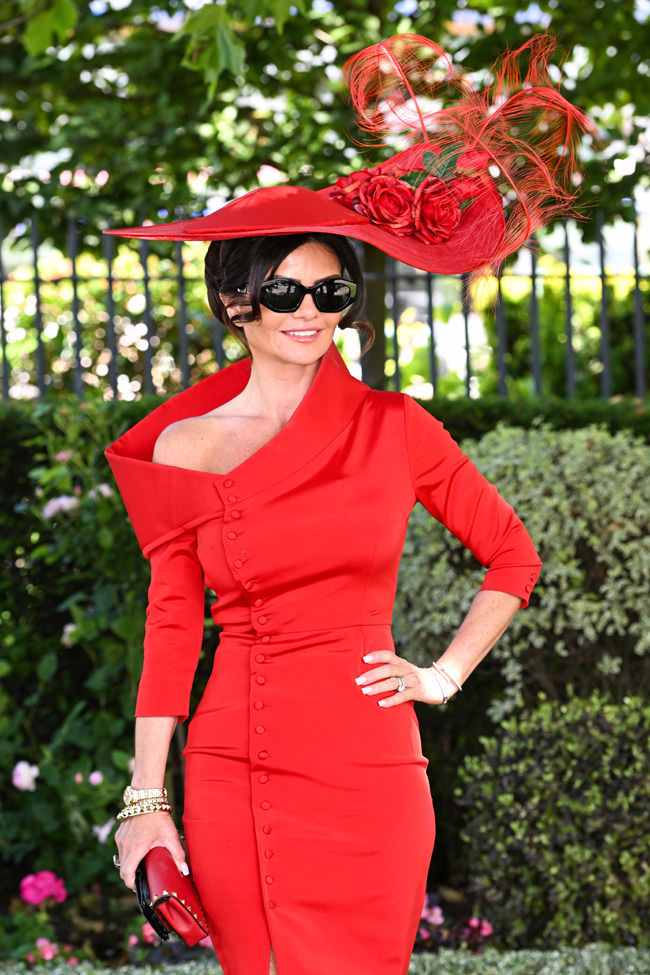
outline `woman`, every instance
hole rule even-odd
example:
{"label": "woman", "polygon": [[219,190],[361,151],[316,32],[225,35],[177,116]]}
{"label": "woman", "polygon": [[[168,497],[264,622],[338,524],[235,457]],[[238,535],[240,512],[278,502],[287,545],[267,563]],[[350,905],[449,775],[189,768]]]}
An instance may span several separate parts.
{"label": "woman", "polygon": [[[209,299],[214,313],[243,340],[251,355],[170,399],[118,440],[106,451],[151,571],[144,665],[136,709],[136,757],[131,789],[153,793],[153,809],[127,793],[125,803],[135,809],[116,832],[121,876],[131,888],[137,862],[155,845],[168,847],[182,873],[188,865],[162,791],[168,747],[176,724],[185,719],[203,631],[204,584],[218,594],[210,612],[222,630],[213,670],[189,728],[183,825],[194,879],[210,922],[210,933],[225,975],[405,975],[417,930],[434,836],[434,815],[413,701],[439,706],[454,695],[528,599],[541,567],[522,523],[432,416],[406,395],[371,390],[348,373],[333,341],[336,328],[357,327],[364,287],[356,256],[344,236],[373,237],[387,252],[437,265],[464,260],[466,271],[503,252],[505,231],[498,193],[483,172],[468,177],[456,168],[445,181],[426,167],[429,143],[375,169],[345,179],[322,195],[290,186],[254,192],[206,218],[121,232],[128,235],[212,239],[205,264]],[[418,499],[490,568],[456,636],[430,669],[416,666],[394,652],[390,627],[399,561],[410,511]],[[430,241],[432,205],[417,188],[454,195],[460,215],[445,239]],[[395,233],[395,206],[410,200],[412,222]],[[394,185],[402,172],[424,174],[406,191]],[[450,200],[440,201],[445,224],[453,223]]]}

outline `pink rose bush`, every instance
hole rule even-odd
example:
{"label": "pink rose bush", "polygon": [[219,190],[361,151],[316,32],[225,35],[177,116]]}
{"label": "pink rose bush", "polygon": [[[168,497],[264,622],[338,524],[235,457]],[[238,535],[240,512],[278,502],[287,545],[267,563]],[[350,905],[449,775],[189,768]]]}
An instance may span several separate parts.
{"label": "pink rose bush", "polygon": [[63,880],[59,878],[51,871],[44,870],[37,873],[25,875],[20,883],[20,896],[27,904],[38,905],[51,898],[60,903],[66,900],[67,892]]}
{"label": "pink rose bush", "polygon": [[35,950],[28,952],[25,956],[25,960],[33,964],[52,961],[53,959],[58,958],[67,964],[73,966],[79,964],[79,958],[73,952],[73,945],[67,944],[61,947],[55,942],[46,937],[39,937],[35,943]]}
{"label": "pink rose bush", "polygon": [[446,920],[434,894],[426,894],[415,942],[415,950],[435,951],[442,947],[447,948],[465,947],[478,955],[483,951],[487,940],[493,933],[493,927],[487,919],[472,916],[467,920]]}

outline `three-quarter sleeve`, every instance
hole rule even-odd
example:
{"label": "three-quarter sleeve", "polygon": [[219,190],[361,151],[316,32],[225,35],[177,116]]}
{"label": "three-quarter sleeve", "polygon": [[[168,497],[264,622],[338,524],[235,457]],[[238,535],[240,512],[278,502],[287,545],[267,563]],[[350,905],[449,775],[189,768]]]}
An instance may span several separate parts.
{"label": "three-quarter sleeve", "polygon": [[499,494],[496,488],[478,470],[440,423],[409,396],[404,396],[407,448],[412,479],[416,497],[433,516],[442,523],[488,568],[481,589],[502,591],[519,597],[526,607],[542,565],[529,534],[511,506]]}
{"label": "three-quarter sleeve", "polygon": [[203,571],[198,558],[195,532],[184,531],[150,551],[151,575],[146,613],[143,669],[136,702],[136,716],[176,716],[183,722],[188,716],[191,689],[202,646],[204,623],[204,582]]}

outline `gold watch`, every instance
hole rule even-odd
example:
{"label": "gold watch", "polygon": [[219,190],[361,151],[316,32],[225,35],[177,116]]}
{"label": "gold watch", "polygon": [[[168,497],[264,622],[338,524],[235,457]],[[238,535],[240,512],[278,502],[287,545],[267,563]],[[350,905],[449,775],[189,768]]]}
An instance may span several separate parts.
{"label": "gold watch", "polygon": [[164,787],[160,788],[146,789],[134,789],[129,784],[124,791],[123,796],[123,801],[125,808],[143,800],[150,800],[155,799],[167,802],[167,791]]}

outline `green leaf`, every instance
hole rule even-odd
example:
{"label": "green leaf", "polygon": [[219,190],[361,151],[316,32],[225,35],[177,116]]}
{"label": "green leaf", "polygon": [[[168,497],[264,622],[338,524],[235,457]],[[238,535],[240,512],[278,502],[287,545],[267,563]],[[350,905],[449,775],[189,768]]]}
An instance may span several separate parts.
{"label": "green leaf", "polygon": [[37,667],[37,676],[42,683],[48,682],[54,675],[58,668],[58,655],[52,652],[49,652],[39,660]]}
{"label": "green leaf", "polygon": [[460,209],[463,211],[467,209],[471,206],[475,199],[476,198],[468,198],[459,202]]}
{"label": "green leaf", "polygon": [[28,53],[33,56],[40,54],[56,41],[63,42],[67,37],[69,31],[73,29],[78,20],[79,12],[77,5],[70,0],[55,0],[46,9],[29,18],[27,27],[23,36],[23,44]]}

